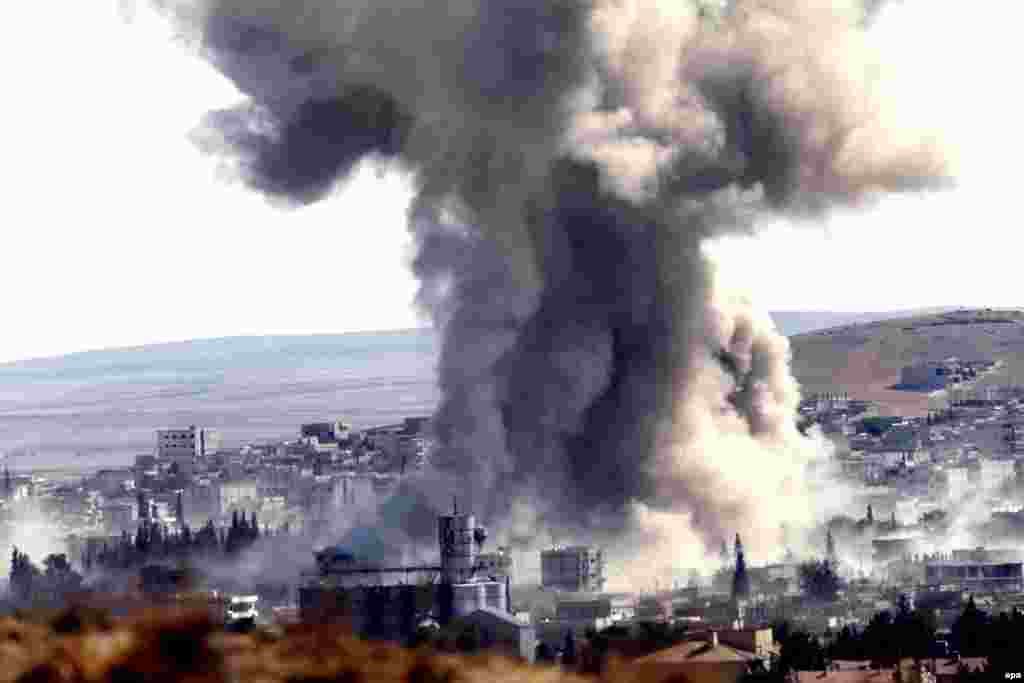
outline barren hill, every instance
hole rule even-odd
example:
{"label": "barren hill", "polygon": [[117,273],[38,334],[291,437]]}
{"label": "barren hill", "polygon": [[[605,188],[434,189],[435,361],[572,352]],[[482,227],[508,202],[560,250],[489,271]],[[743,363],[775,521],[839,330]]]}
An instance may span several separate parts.
{"label": "barren hill", "polygon": [[985,384],[1024,380],[1024,309],[960,309],[941,313],[842,326],[791,337],[793,370],[805,394],[828,391],[849,392],[850,396],[879,402],[884,413],[918,416],[927,412],[929,401],[928,393],[892,389],[899,381],[901,368],[913,363],[956,356],[964,360],[1002,360],[1003,364],[999,370],[979,382]]}

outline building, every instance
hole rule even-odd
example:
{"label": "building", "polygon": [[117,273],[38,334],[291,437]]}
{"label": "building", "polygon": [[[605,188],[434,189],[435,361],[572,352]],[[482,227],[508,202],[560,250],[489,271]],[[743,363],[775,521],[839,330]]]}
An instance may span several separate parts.
{"label": "building", "polygon": [[255,511],[259,506],[258,485],[256,481],[248,480],[222,482],[218,488],[220,502],[219,509],[220,514],[225,514],[235,509],[250,511]]}
{"label": "building", "polygon": [[103,524],[108,533],[116,535],[125,530],[131,530],[135,528],[137,521],[138,505],[130,500],[109,501],[100,507]]}
{"label": "building", "polygon": [[1021,561],[1006,561],[942,560],[928,563],[925,569],[925,581],[930,586],[939,586],[938,590],[958,590],[966,592],[1024,592],[1024,574]]}
{"label": "building", "polygon": [[532,663],[536,653],[537,640],[534,625],[525,623],[506,611],[487,607],[476,610],[462,618],[460,622],[477,626],[479,630],[481,649],[493,650],[522,659]]}
{"label": "building", "polygon": [[998,488],[1007,481],[1011,480],[1016,477],[1015,464],[1014,460],[998,459],[984,459],[980,461],[979,480],[979,484],[984,491],[991,491]]}
{"label": "building", "polygon": [[[317,553],[318,572],[300,590],[300,613],[304,620],[344,619],[358,632],[367,636],[383,638],[403,638],[411,634],[417,624],[429,616],[444,625],[482,611],[509,612],[509,579],[502,582],[477,577],[478,557],[487,535],[485,527],[477,525],[474,515],[458,513],[457,509],[438,518],[439,566],[387,566],[361,561],[348,549],[333,547]],[[495,625],[493,615],[477,616]],[[508,634],[510,626],[506,622],[501,633]]]}
{"label": "building", "polygon": [[612,625],[615,621],[612,612],[612,602],[609,597],[583,594],[559,599],[556,605],[556,610],[554,619],[545,619],[536,625],[536,635],[539,640],[555,648],[560,647],[567,633],[571,631],[577,639],[583,638],[590,629],[599,631]]}
{"label": "building", "polygon": [[908,388],[916,388],[926,390],[937,390],[964,381],[966,374],[966,368],[957,358],[950,358],[942,361],[928,361],[906,366],[901,371],[901,385]]}
{"label": "building", "polygon": [[218,483],[205,479],[201,479],[191,483],[182,493],[182,505],[186,524],[195,525],[202,525],[207,520],[215,518],[221,514],[221,491]]}
{"label": "building", "polygon": [[967,467],[954,467],[945,469],[947,492],[949,500],[962,500],[968,493],[970,489],[970,481],[969,472]]}
{"label": "building", "polygon": [[513,564],[512,556],[506,547],[499,547],[496,552],[486,553],[479,553],[477,560],[478,574],[498,580],[503,581],[507,578],[512,576]]}
{"label": "building", "polygon": [[300,430],[300,434],[303,440],[310,439],[315,439],[321,444],[335,444],[346,441],[349,437],[351,430],[351,426],[341,420],[336,420],[332,422],[325,422],[309,423],[301,425]]}
{"label": "building", "polygon": [[603,550],[589,546],[557,547],[541,552],[542,587],[572,592],[601,592],[606,582]]}
{"label": "building", "polygon": [[773,651],[771,629],[763,629],[753,632],[753,636],[737,638],[745,643],[749,640],[759,652],[724,643],[725,632],[714,631],[695,635],[682,643],[637,659],[634,663],[637,679],[651,683],[666,683],[670,681],[698,681],[710,683],[739,683],[756,662],[761,662],[768,669]]}
{"label": "building", "polygon": [[1019,560],[1024,560],[1024,552],[1016,549],[988,549],[981,547],[971,549],[962,549],[952,550],[951,559],[955,561],[994,562],[1011,562]]}
{"label": "building", "polygon": [[127,487],[134,484],[134,472],[130,469],[104,469],[98,471],[93,478],[93,483],[97,490],[105,496],[115,496],[125,491]]}
{"label": "building", "polygon": [[217,431],[203,428],[198,428],[193,425],[186,429],[173,429],[157,430],[157,455],[159,459],[169,459],[175,456],[205,457],[214,453],[221,447],[221,436]]}

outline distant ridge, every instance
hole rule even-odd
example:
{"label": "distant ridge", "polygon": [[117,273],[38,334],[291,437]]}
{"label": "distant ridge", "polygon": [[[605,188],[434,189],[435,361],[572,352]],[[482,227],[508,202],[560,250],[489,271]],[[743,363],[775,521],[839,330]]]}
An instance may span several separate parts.
{"label": "distant ridge", "polygon": [[[42,368],[71,363],[103,362],[103,359],[120,361],[157,355],[162,361],[180,357],[184,360],[193,360],[197,354],[201,356],[218,355],[226,351],[239,352],[279,347],[295,351],[305,346],[318,347],[334,342],[346,346],[357,345],[360,340],[379,342],[389,338],[418,338],[423,342],[436,344],[436,333],[430,328],[409,328],[405,329],[335,333],[249,335],[202,338],[85,350],[64,354],[36,357],[0,363],[0,371],[22,368]],[[779,331],[787,337],[847,325],[933,314],[957,310],[958,307],[948,306],[883,312],[785,311],[775,311],[769,313]]]}
{"label": "distant ridge", "polygon": [[333,342],[347,345],[358,344],[361,339],[377,341],[389,337],[412,338],[416,337],[431,338],[435,335],[430,328],[409,328],[405,329],[335,333],[246,335],[189,339],[141,345],[134,345],[85,350],[64,354],[36,357],[0,363],[0,370],[22,368],[39,368],[67,362],[88,362],[115,356],[122,359],[132,356],[147,356],[155,354],[164,357],[206,355],[223,351],[265,350],[280,347],[289,349],[306,346],[320,346]]}
{"label": "distant ridge", "polygon": [[779,331],[787,337],[815,331],[855,324],[869,323],[878,321],[937,314],[953,311],[959,307],[947,306],[882,312],[845,312],[823,311],[777,311],[769,313]]}

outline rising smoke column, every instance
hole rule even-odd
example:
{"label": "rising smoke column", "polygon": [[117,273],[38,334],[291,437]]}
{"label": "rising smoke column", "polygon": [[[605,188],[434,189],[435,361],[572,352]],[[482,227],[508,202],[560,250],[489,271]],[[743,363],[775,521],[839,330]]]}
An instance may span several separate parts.
{"label": "rising smoke column", "polygon": [[[283,204],[302,205],[327,196],[362,159],[390,160],[412,173],[417,189],[408,220],[419,249],[413,267],[421,282],[420,301],[444,336],[438,378],[443,397],[434,419],[442,447],[434,469],[404,491],[431,506],[447,506],[456,489],[468,507],[515,539],[547,526],[594,540],[614,538],[642,565],[704,545],[713,550],[739,530],[756,558],[761,548],[775,548],[783,522],[805,523],[810,512],[801,474],[816,448],[794,429],[798,390],[788,368],[788,341],[740,295],[727,291],[700,247],[706,239],[752,229],[758,217],[774,213],[812,220],[834,205],[856,205],[885,192],[929,187],[946,176],[943,158],[927,138],[893,127],[890,105],[873,95],[879,72],[862,38],[866,14],[861,4],[795,0],[739,1],[717,14],[689,3],[646,0],[459,0],[433,4],[399,0],[212,0],[169,6],[181,25],[248,98],[244,105],[209,115],[199,141],[228,160],[250,187]],[[413,531],[433,534],[432,521]]]}

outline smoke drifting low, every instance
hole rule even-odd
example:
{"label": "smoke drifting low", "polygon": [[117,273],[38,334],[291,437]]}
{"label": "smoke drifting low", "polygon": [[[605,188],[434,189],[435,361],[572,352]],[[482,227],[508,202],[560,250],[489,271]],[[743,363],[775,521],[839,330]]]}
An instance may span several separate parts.
{"label": "smoke drifting low", "polygon": [[835,205],[857,205],[885,192],[926,188],[946,180],[945,160],[929,138],[894,126],[890,103],[874,96],[882,70],[865,48],[863,5],[795,0],[737,1],[718,15],[690,3],[647,0],[455,0],[443,4],[387,0],[211,0],[169,8],[210,59],[248,98],[240,107],[210,114],[199,141],[231,163],[250,187],[285,205],[309,204],[329,194],[364,159],[391,160],[412,174],[418,191],[408,218],[419,248],[413,266],[421,282],[420,301],[443,334],[436,426],[442,447],[434,471],[408,483],[435,506],[448,506],[451,492],[506,536],[525,538],[546,527],[597,541],[613,538],[634,569],[694,560],[740,530],[753,554],[778,547],[782,523],[804,524],[812,513],[802,474],[817,447],[794,429],[798,390],[788,368],[788,341],[742,297],[726,290],[700,247],[706,239],[749,230],[768,213],[813,219]]}

